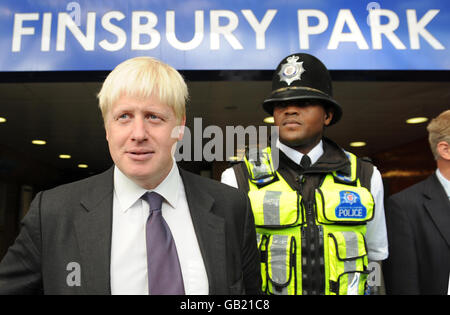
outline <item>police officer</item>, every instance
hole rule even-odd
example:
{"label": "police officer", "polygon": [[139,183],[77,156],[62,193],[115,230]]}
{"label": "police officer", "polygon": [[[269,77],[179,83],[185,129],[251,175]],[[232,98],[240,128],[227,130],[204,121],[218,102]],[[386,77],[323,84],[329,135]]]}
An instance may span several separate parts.
{"label": "police officer", "polygon": [[[355,156],[324,136],[324,129],[338,122],[342,115],[342,108],[332,97],[331,78],[327,69],[320,60],[309,54],[299,53],[283,58],[273,76],[271,95],[263,102],[264,111],[274,116],[275,125],[279,127],[278,137],[275,147],[268,147],[261,150],[248,150],[243,161],[226,170],[222,175],[222,182],[248,192],[255,218],[258,246],[261,254],[262,290],[269,294],[325,294],[338,295],[367,293],[367,281],[369,274],[369,261],[382,261],[388,257],[386,228],[383,201],[383,186],[380,172],[368,161]],[[274,163],[278,156],[280,163]],[[380,279],[371,279],[376,282]]]}

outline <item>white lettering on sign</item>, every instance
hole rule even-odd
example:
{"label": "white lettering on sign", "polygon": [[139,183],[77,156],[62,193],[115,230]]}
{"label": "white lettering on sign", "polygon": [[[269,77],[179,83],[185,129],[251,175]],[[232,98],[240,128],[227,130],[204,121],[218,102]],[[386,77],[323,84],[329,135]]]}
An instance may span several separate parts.
{"label": "white lettering on sign", "polygon": [[69,14],[64,12],[65,13],[59,13],[58,18],[57,40],[56,49],[58,51],[65,51],[66,37],[66,30],[68,29],[72,34],[75,38],[86,51],[94,51],[95,45],[95,34],[96,12],[89,12],[87,16],[86,34],[83,34],[80,28],[76,24],[72,18]]}
{"label": "white lettering on sign", "polygon": [[[239,20],[237,15],[233,11],[225,10],[212,10],[210,13],[210,23],[211,27],[210,34],[211,50],[220,50],[220,39],[221,35],[226,39],[233,49],[238,50],[244,49],[239,40],[233,35],[233,31],[237,28],[239,24]],[[224,18],[228,20],[228,23],[225,25],[220,25],[220,18]]]}
{"label": "white lettering on sign", "polygon": [[[304,50],[310,49],[309,40],[309,35],[317,35],[323,33],[328,27],[328,19],[327,15],[323,12],[318,10],[298,10],[298,25],[299,33],[300,49],[306,49]],[[317,20],[317,25],[313,26],[309,25],[309,18],[311,17]]]}
{"label": "white lettering on sign", "polygon": [[119,11],[112,11],[105,14],[102,18],[102,24],[103,28],[112,34],[117,38],[116,42],[112,43],[104,39],[99,43],[100,47],[101,47],[107,51],[117,51],[122,49],[126,44],[127,40],[127,36],[124,30],[112,23],[111,20],[115,20],[120,21],[125,19],[125,15]]}
{"label": "white lettering on sign", "polygon": [[[397,36],[394,31],[400,26],[399,18],[395,12],[388,10],[382,9],[369,10],[370,27],[371,29],[372,41],[373,49],[377,50],[382,49],[382,35],[384,35],[392,44],[397,50],[402,50],[406,49],[406,47]],[[388,23],[385,24],[381,24],[381,19],[382,15],[388,19]]]}
{"label": "white lettering on sign", "polygon": [[[161,38],[160,34],[155,28],[158,22],[158,16],[152,12],[148,11],[135,11],[132,15],[132,39],[131,50],[151,50],[155,48],[159,45]],[[149,41],[145,43],[140,42],[142,36],[148,37]],[[142,22],[143,19],[146,22]]]}
{"label": "white lettering on sign", "polygon": [[198,47],[202,43],[204,36],[204,12],[199,10],[195,12],[195,28],[194,35],[193,39],[187,42],[182,42],[177,39],[175,27],[175,11],[166,11],[166,37],[169,43],[175,48],[179,50],[192,50]]}
{"label": "white lettering on sign", "polygon": [[14,23],[13,33],[12,46],[12,52],[19,52],[21,49],[21,41],[23,35],[35,35],[35,27],[24,27],[24,21],[39,21],[39,13],[23,13],[21,14],[15,14]]}
{"label": "white lettering on sign", "polygon": [[[40,48],[42,52],[57,51],[66,51],[67,37],[73,38],[86,52],[101,49],[112,52],[119,51],[129,45],[131,50],[148,51],[159,48],[163,37],[168,45],[178,50],[185,51],[197,49],[207,40],[210,50],[215,51],[228,46],[235,50],[241,50],[247,47],[254,47],[258,50],[263,50],[272,44],[267,36],[273,23],[280,22],[281,18],[277,18],[277,9],[269,9],[262,15],[256,16],[252,10],[246,9],[238,12],[230,10],[196,10],[193,15],[193,21],[188,27],[193,30],[192,35],[186,40],[180,40],[179,33],[186,33],[185,24],[177,23],[177,13],[168,9],[161,17],[151,11],[134,11],[126,14],[120,11],[110,11],[100,16],[95,12],[88,12],[74,20],[73,12],[47,13],[18,13],[14,14],[11,52],[19,53],[33,45],[38,38],[24,42],[24,38],[40,37]],[[387,45],[391,45],[398,50],[408,49],[406,45],[409,41],[409,49],[418,50],[425,45],[439,51],[446,48],[427,28],[438,16],[439,10],[433,9],[418,17],[415,9],[405,9],[406,20],[401,20],[398,14],[390,9],[370,9],[368,15],[369,23],[357,21],[350,9],[340,9],[335,18],[331,33],[327,32],[330,21],[329,16],[323,11],[312,9],[297,9],[297,27],[292,29],[298,31],[298,48],[305,50],[311,49],[311,40],[320,37],[321,43],[325,37],[328,50],[337,50],[342,43],[352,43],[360,50],[380,50]],[[399,38],[398,29],[401,24],[408,28],[408,38]],[[250,41],[248,35],[243,37],[244,28],[251,30],[255,40]],[[208,18],[209,13],[209,30],[206,30]],[[165,34],[160,33],[165,24]],[[123,25],[130,25],[128,30]],[[364,33],[371,37],[365,38]],[[285,31],[291,32],[292,28]]]}
{"label": "white lettering on sign", "polygon": [[[328,45],[328,49],[337,49],[340,42],[355,42],[360,50],[366,50],[370,48],[366,41],[359,27],[350,10],[346,9],[344,10],[340,10],[332,33],[330,41]],[[350,33],[344,33],[343,31],[346,24],[350,30]]]}
{"label": "white lettering on sign", "polygon": [[242,14],[244,15],[248,22],[255,32],[256,36],[256,48],[259,50],[263,50],[266,46],[265,35],[266,31],[274,18],[278,10],[268,10],[262,20],[259,23],[254,14],[251,10],[241,10]]}
{"label": "white lettering on sign", "polygon": [[407,12],[407,16],[409,35],[411,45],[411,49],[420,49],[419,36],[420,34],[435,50],[441,50],[445,49],[443,45],[430,33],[425,28],[431,21],[439,12],[439,10],[430,10],[422,17],[420,21],[417,21],[416,11],[409,9]]}

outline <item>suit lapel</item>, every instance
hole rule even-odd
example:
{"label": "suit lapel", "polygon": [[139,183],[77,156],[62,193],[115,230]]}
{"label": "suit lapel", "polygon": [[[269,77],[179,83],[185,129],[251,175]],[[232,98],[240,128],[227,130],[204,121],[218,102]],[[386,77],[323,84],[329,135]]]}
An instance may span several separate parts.
{"label": "suit lapel", "polygon": [[211,211],[214,203],[214,198],[209,194],[200,189],[196,176],[180,169],[180,173],[183,181],[187,200],[195,231],[199,244],[200,249],[208,276],[209,286],[209,294],[227,294],[222,289],[227,287],[225,241],[225,223],[223,218],[216,215]]}
{"label": "suit lapel", "polygon": [[87,192],[81,200],[82,209],[76,213],[74,222],[82,261],[81,269],[82,277],[82,286],[85,290],[87,294],[110,294],[110,268],[111,246],[112,224],[113,190],[113,167],[104,173],[93,178],[91,185],[87,188]]}
{"label": "suit lapel", "polygon": [[428,178],[425,184],[426,189],[424,192],[425,198],[424,205],[431,217],[440,233],[446,241],[448,246],[450,247],[450,203],[444,189],[435,174],[434,174]]}

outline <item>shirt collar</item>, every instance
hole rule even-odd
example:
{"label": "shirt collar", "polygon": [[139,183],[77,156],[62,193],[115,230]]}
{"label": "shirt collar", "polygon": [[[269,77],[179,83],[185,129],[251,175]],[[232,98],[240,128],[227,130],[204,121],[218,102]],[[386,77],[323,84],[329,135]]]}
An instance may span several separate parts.
{"label": "shirt collar", "polygon": [[177,165],[174,160],[171,170],[164,180],[153,190],[147,190],[137,184],[120,171],[120,170],[116,165],[114,172],[114,188],[120,208],[124,213],[137,202],[139,201],[143,194],[149,191],[154,191],[161,195],[168,203],[173,208],[175,208],[177,203],[179,187],[181,179]]}
{"label": "shirt collar", "polygon": [[450,181],[445,178],[442,174],[439,169],[437,169],[436,174],[438,179],[442,185],[446,193],[450,200]]}
{"label": "shirt collar", "polygon": [[[286,156],[294,162],[299,165],[304,154],[280,142],[279,137],[276,142],[276,147],[282,151]],[[311,161],[311,165],[312,165],[317,162],[324,152],[323,147],[323,143],[321,139],[320,141],[307,155],[310,157]]]}

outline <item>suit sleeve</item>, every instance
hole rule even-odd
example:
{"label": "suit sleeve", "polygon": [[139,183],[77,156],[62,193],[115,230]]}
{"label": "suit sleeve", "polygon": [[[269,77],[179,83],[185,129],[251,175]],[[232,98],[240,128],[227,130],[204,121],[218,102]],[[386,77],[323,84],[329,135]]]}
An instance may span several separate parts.
{"label": "suit sleeve", "polygon": [[418,269],[417,254],[415,248],[415,240],[410,221],[407,212],[408,208],[407,203],[399,198],[391,198],[388,201],[386,207],[386,217],[388,233],[389,247],[389,257],[385,262],[383,266],[386,285],[387,294],[420,294],[418,274]]}
{"label": "suit sleeve", "polygon": [[21,230],[15,242],[9,249],[0,264],[0,295],[12,295],[35,294],[42,294],[41,259],[41,239],[40,216],[40,204],[42,193],[39,193],[32,202],[28,213],[22,222]]}
{"label": "suit sleeve", "polygon": [[256,232],[253,214],[248,196],[244,193],[246,201],[246,214],[245,223],[244,240],[242,248],[243,274],[244,281],[246,294],[253,295],[257,295],[262,294],[261,289],[260,258],[258,248],[257,249]]}

